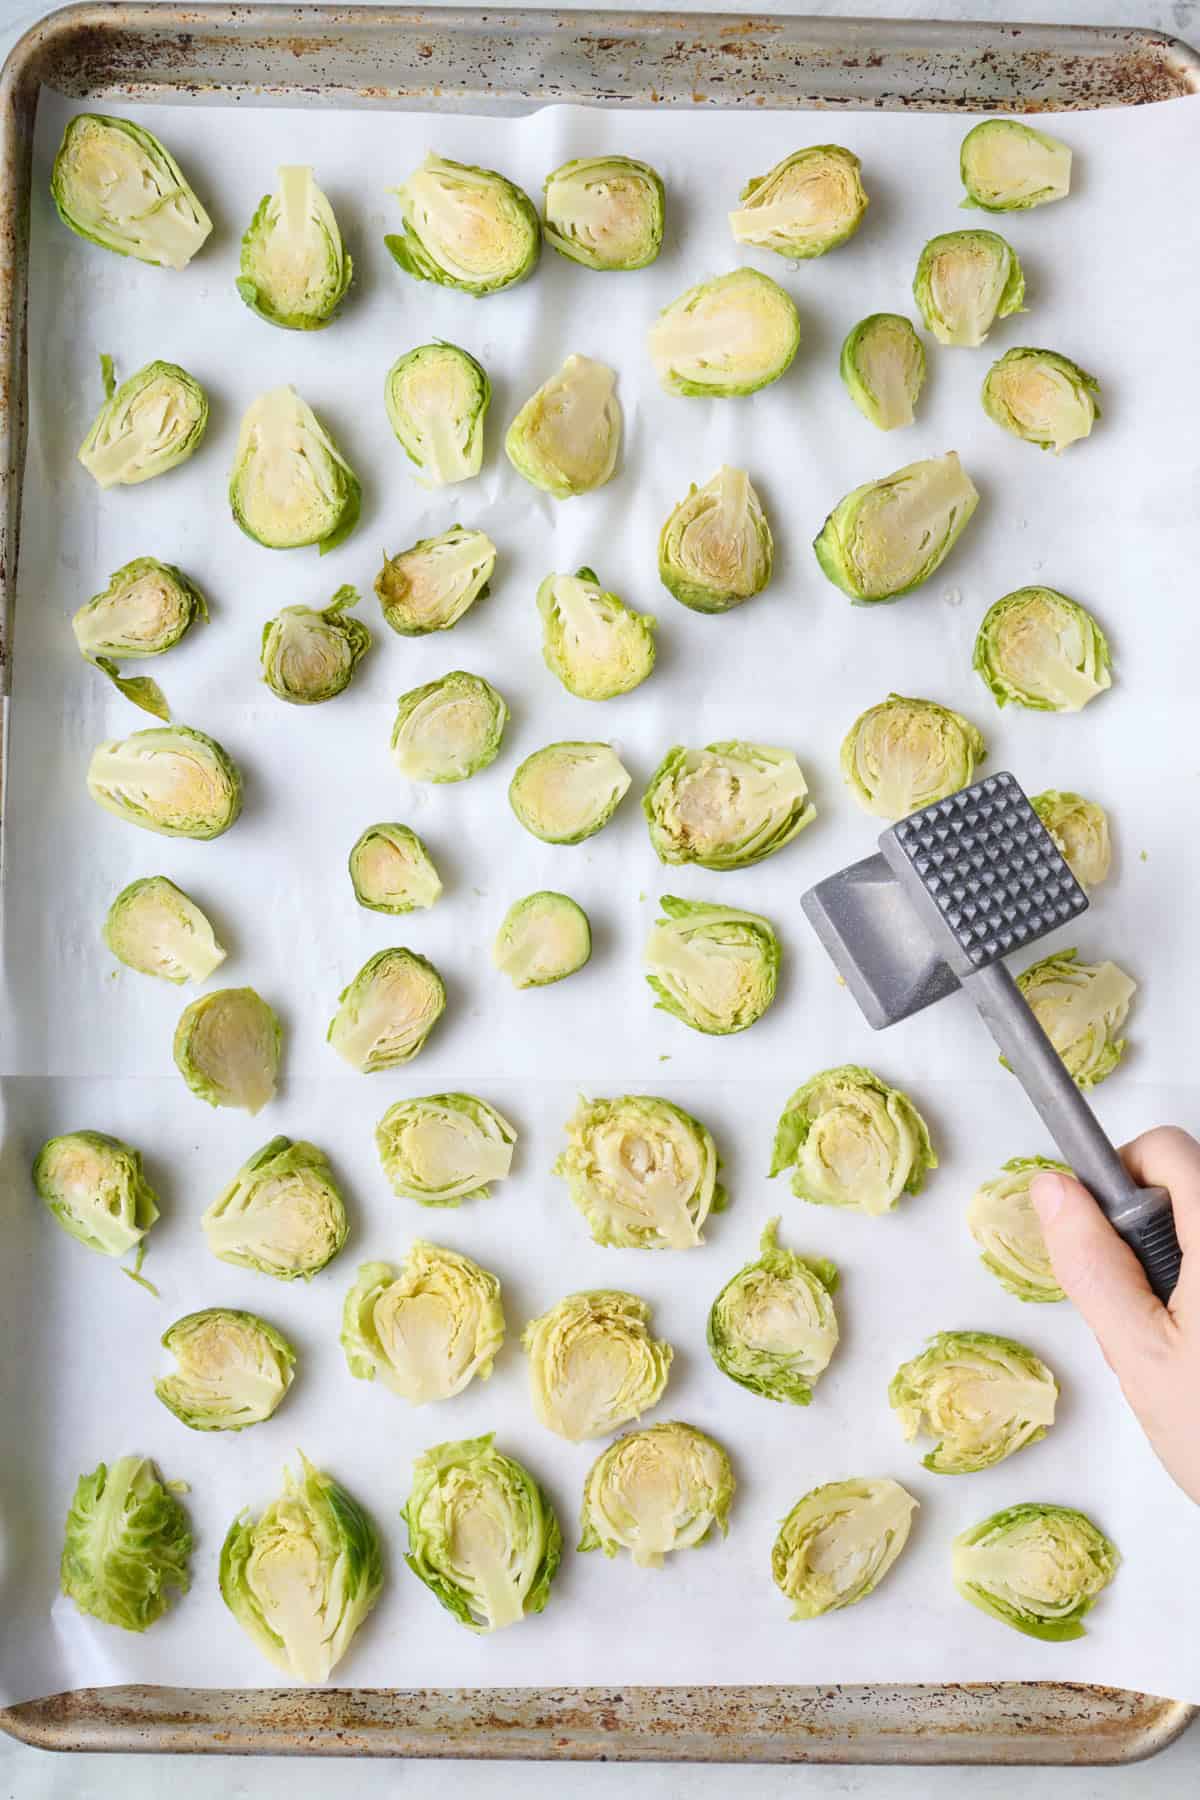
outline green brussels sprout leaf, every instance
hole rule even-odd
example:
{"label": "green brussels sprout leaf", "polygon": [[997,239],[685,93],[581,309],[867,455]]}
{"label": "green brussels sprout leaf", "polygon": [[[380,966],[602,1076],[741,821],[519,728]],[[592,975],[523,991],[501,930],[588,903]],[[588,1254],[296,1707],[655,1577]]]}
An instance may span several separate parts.
{"label": "green brussels sprout leaf", "polygon": [[190,1558],[193,1542],[187,1514],[151,1459],[129,1454],[79,1477],[67,1517],[60,1566],[60,1589],[81,1612],[127,1631],[144,1632],[169,1609],[171,1590],[184,1595],[190,1586]]}

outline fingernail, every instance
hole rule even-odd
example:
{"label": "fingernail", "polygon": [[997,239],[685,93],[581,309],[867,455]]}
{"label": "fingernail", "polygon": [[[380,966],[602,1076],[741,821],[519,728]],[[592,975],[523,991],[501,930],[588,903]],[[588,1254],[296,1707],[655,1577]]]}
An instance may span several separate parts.
{"label": "fingernail", "polygon": [[1030,1197],[1043,1224],[1053,1220],[1060,1211],[1066,1196],[1066,1186],[1061,1176],[1053,1172],[1042,1172],[1035,1176],[1030,1186]]}

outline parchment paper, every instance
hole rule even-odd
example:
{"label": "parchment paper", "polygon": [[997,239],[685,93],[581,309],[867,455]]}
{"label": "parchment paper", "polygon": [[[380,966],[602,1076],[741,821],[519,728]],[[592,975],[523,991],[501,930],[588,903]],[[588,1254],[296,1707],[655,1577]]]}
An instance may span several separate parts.
{"label": "parchment paper", "polygon": [[[387,1545],[389,1583],[337,1678],[354,1685],[803,1682],[1051,1677],[1117,1683],[1200,1701],[1195,1611],[1200,1515],[1160,1470],[1071,1307],[1021,1307],[980,1266],[963,1219],[969,1194],[1009,1156],[1052,1149],[967,1003],[955,1000],[875,1038],[801,919],[802,888],[871,849],[878,828],[841,788],[837,748],[855,715],[894,688],[963,709],[1028,788],[1079,788],[1111,807],[1119,849],[1115,877],[1073,935],[1086,956],[1120,960],[1140,979],[1127,1062],[1096,1097],[1118,1139],[1166,1119],[1200,1128],[1196,1059],[1196,714],[1200,213],[1184,199],[1200,143],[1200,107],[1180,102],[1057,122],[1078,155],[1068,203],[998,221],[958,211],[961,117],[627,114],[555,107],[522,119],[201,108],[138,112],[174,149],[218,221],[212,243],[182,276],[101,254],[60,227],[47,196],[50,163],[70,107],[46,95],[38,118],[31,283],[31,422],[14,667],[7,831],[5,1095],[8,1109],[3,1321],[4,1698],[122,1680],[229,1685],[277,1682],[218,1598],[217,1553],[233,1515],[267,1504],[298,1444],[369,1506]],[[643,1293],[678,1357],[658,1417],[694,1420],[726,1443],[740,1480],[729,1536],[650,1572],[568,1550],[546,1614],[488,1639],[465,1632],[405,1569],[400,1518],[415,1452],[490,1429],[548,1485],[572,1544],[582,1479],[600,1445],[566,1446],[533,1420],[518,1332],[567,1291],[601,1284]],[[671,204],[664,255],[644,274],[599,276],[546,253],[531,283],[482,302],[404,278],[381,244],[399,216],[388,194],[429,148],[501,168],[532,192],[562,159],[611,147],[661,168]],[[83,774],[94,743],[150,724],[77,656],[68,617],[123,561],[146,552],[181,564],[212,598],[213,619],[154,667],[179,718],[217,736],[246,772],[247,808],[231,834],[212,844],[158,839],[108,817],[87,798]],[[288,1036],[281,1096],[259,1118],[209,1110],[187,1092],[170,1059],[173,1025],[191,994],[119,968],[98,938],[107,903],[130,878],[162,871],[209,908],[232,954],[211,985],[253,983],[282,1014]],[[712,1124],[733,1198],[702,1250],[673,1255],[597,1249],[550,1168],[578,1090],[662,1092]],[[491,1382],[422,1412],[348,1375],[337,1340],[342,1298],[363,1258],[400,1258],[421,1234],[468,1252],[502,1277],[511,1336]],[[935,231],[994,223],[1023,257],[1030,304],[979,352],[935,348],[916,427],[884,438],[855,412],[836,374],[840,338],[867,311],[905,310],[918,249]],[[923,1194],[881,1221],[807,1206],[766,1178],[773,1126],[790,1091],[819,1067],[865,1061],[910,1090],[930,1120],[943,1163]],[[78,1473],[134,1449],[191,1483],[194,1590],[142,1639],[84,1620],[55,1594],[62,1522]],[[1046,1441],[989,1472],[954,1480],[925,1473],[886,1405],[888,1378],[932,1331],[950,1326],[1010,1332],[1045,1356],[1062,1381],[1061,1416]],[[821,814],[795,846],[744,874],[660,869],[638,813],[638,794],[667,745],[737,736],[795,746]],[[959,1601],[948,1575],[951,1537],[995,1508],[1031,1497],[1085,1506],[1120,1545],[1125,1564],[1080,1643],[1049,1647],[1019,1637]],[[757,1400],[716,1373],[703,1345],[706,1309],[778,1212],[786,1242],[840,1263],[843,1344],[807,1411]],[[820,575],[808,545],[830,507],[857,482],[956,447],[984,497],[964,540],[930,584],[895,606],[856,610]],[[266,553],[232,525],[224,491],[240,414],[258,391],[291,380],[333,431],[366,487],[362,527],[333,555]],[[788,377],[752,400],[685,401],[657,390],[643,342],[657,309],[694,281],[745,260],[768,270],[797,298],[805,339]],[[280,1131],[325,1145],[352,1198],[353,1241],[309,1288],[236,1271],[208,1255],[198,1217],[250,1152]],[[653,1010],[639,962],[662,892],[747,904],[778,922],[787,960],[777,1005],[747,1034],[713,1041]],[[776,1521],[814,1483],[860,1473],[893,1474],[922,1502],[909,1550],[865,1606],[795,1625],[768,1572]],[[233,291],[239,236],[279,162],[311,160],[341,219],[358,275],[345,315],[327,333],[288,335],[252,317]],[[1042,580],[1092,605],[1114,643],[1116,686],[1078,718],[998,711],[969,666],[974,630],[993,598]],[[259,1310],[298,1345],[300,1371],[276,1418],[241,1435],[192,1434],[154,1399],[159,1334],[185,1310],[221,1303]],[[158,1303],[56,1229],[32,1195],[27,1164],[44,1136],[88,1125],[139,1144],[164,1204],[147,1259]],[[516,1171],[488,1202],[435,1213],[392,1198],[375,1159],[373,1125],[392,1100],[452,1087],[478,1090],[518,1124]],[[685,612],[656,583],[655,534],[672,504],[725,460],[751,470],[777,533],[777,570],[767,593],[724,618]],[[525,486],[502,458],[502,431],[525,396],[576,349],[616,366],[627,431],[620,475],[598,494],[560,505]],[[100,494],[73,458],[99,400],[98,351],[129,373],[156,355],[184,363],[212,397],[208,440],[187,467],[139,488]],[[389,433],[381,384],[396,354],[436,335],[466,345],[495,383],[484,474],[473,486],[426,494]],[[861,153],[872,209],[852,244],[805,266],[735,249],[724,220],[742,182],[797,146],[831,137]],[[599,706],[568,697],[541,664],[536,581],[584,562],[661,624],[658,670],[634,695]],[[430,954],[448,981],[448,1012],[417,1063],[373,1078],[350,1073],[323,1040],[338,991],[373,950],[399,941]],[[388,735],[398,693],[456,666],[487,674],[514,712],[498,763],[459,787],[411,787],[389,762]],[[448,636],[392,637],[369,592],[381,555],[458,521],[485,528],[500,545],[495,591]],[[636,786],[604,835],[578,848],[545,847],[517,827],[505,800],[512,769],[534,747],[564,736],[612,738]],[[377,642],[346,695],[311,711],[282,706],[257,680],[261,624],[288,602],[322,603],[346,580],[359,585]],[[1105,417],[1090,441],[1055,461],[997,430],[977,402],[991,357],[1020,342],[1059,347],[1101,378]],[[515,994],[489,964],[488,944],[509,901],[544,885],[569,890],[592,914],[596,951],[586,972],[552,989]],[[425,835],[447,885],[434,911],[395,921],[355,906],[344,859],[363,825],[395,817]]]}

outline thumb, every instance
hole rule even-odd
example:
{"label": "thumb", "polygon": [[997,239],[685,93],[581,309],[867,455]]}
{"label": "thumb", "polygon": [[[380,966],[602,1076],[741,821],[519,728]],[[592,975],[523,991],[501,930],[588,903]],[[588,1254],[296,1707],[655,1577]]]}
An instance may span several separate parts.
{"label": "thumb", "polygon": [[1101,1213],[1090,1193],[1075,1178],[1052,1172],[1042,1172],[1031,1182],[1030,1195],[1040,1220],[1056,1279],[1092,1329],[1108,1362],[1121,1379],[1146,1357],[1162,1350],[1169,1316],[1152,1292],[1138,1260]]}

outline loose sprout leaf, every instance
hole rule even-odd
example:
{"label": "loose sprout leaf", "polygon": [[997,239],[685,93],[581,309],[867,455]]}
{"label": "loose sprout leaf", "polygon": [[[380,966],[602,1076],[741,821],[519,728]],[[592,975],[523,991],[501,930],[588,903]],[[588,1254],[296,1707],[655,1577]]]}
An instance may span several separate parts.
{"label": "loose sprout leaf", "polygon": [[51,193],[60,218],[78,236],[103,248],[157,266],[181,270],[202,247],[212,231],[212,222],[171,154],[153,133],[125,119],[82,112],[69,120],[52,170]]}
{"label": "loose sprout leaf", "polygon": [[488,767],[497,757],[509,715],[505,701],[485,678],[458,669],[400,696],[391,738],[392,757],[402,773],[411,780],[441,783],[463,781]]}
{"label": "loose sprout leaf", "polygon": [[150,677],[123,677],[112,659],[100,656],[93,659],[94,665],[104,673],[122,695],[142,710],[169,724],[171,716],[169,706],[158,683]]}
{"label": "loose sprout leaf", "polygon": [[355,474],[308,404],[289,386],[280,386],[257,397],[243,416],[229,484],[230,507],[236,524],[249,537],[268,549],[287,549],[317,544],[321,555],[335,548],[354,530],[361,508],[361,486]]}
{"label": "loose sprout leaf", "polygon": [[1100,1083],[1119,1066],[1126,1048],[1126,1040],[1119,1036],[1138,985],[1112,961],[1095,964],[1080,962],[1076,948],[1057,951],[1031,965],[1017,977],[1017,985],[1078,1087],[1086,1089]]}
{"label": "loose sprout leaf", "polygon": [[503,1180],[510,1171],[517,1131],[496,1109],[472,1094],[452,1091],[394,1103],[383,1116],[376,1130],[376,1144],[384,1172],[396,1196],[413,1199],[427,1206],[456,1207],[465,1200],[490,1198],[490,1182]]}
{"label": "loose sprout leaf", "polygon": [[1011,702],[1035,710],[1076,713],[1112,684],[1109,642],[1095,619],[1085,608],[1054,589],[1032,586],[1014,591],[994,603],[985,615],[975,641],[973,664],[1001,708]]}
{"label": "loose sprout leaf", "polygon": [[368,1074],[398,1066],[416,1057],[445,1007],[445,986],[433,963],[407,948],[389,948],[374,954],[340,995],[338,1008],[328,1028],[327,1039],[349,1065]]}
{"label": "loose sprout leaf", "polygon": [[1051,350],[1016,346],[993,364],[983,382],[982,399],[984,410],[993,421],[1012,434],[1044,450],[1060,451],[1088,436],[1100,414],[1098,381],[1068,358]]}
{"label": "loose sprout leaf", "polygon": [[633,271],[651,264],[660,253],[664,225],[665,191],[661,177],[648,164],[618,154],[569,160],[547,176],[544,185],[544,236],[558,253],[588,268],[605,271]]}
{"label": "loose sprout leaf", "polygon": [[518,186],[494,171],[430,154],[401,187],[390,190],[399,202],[403,221],[403,233],[385,236],[384,243],[399,268],[416,279],[453,287],[477,297],[500,291],[528,277],[536,267],[541,247],[540,221],[531,200]]}
{"label": "loose sprout leaf", "polygon": [[159,1215],[157,1196],[144,1176],[140,1152],[116,1137],[84,1129],[52,1138],[42,1145],[33,1164],[33,1182],[39,1197],[60,1226],[87,1247],[117,1258],[139,1245]]}
{"label": "loose sprout leaf", "polygon": [[853,153],[837,145],[817,145],[796,152],[779,161],[766,175],[750,180],[739,195],[743,205],[728,215],[735,242],[755,248],[769,250],[791,259],[816,258],[845,242],[858,230],[869,202],[860,178],[861,162]]}
{"label": "loose sprout leaf", "polygon": [[252,1312],[214,1307],[183,1317],[165,1331],[161,1343],[177,1361],[176,1371],[154,1382],[156,1396],[189,1428],[201,1431],[239,1431],[265,1421],[276,1411],[292,1383],[296,1354],[282,1333]]}
{"label": "loose sprout leaf", "polygon": [[622,434],[622,413],[616,393],[616,374],[608,365],[574,353],[526,402],[511,423],[505,439],[505,450],[511,464],[524,479],[560,500],[580,495],[606,484],[616,469]]}
{"label": "loose sprout leaf", "polygon": [[762,591],[771,579],[774,550],[773,537],[759,497],[745,471],[724,466],[702,487],[691,486],[687,497],[674,508],[661,529],[658,548],[659,578],[675,598],[694,611],[711,614],[727,611]]}
{"label": "loose sprout leaf", "polygon": [[1108,815],[1100,804],[1068,791],[1048,790],[1031,798],[1031,803],[1081,887],[1087,892],[1103,883],[1109,877],[1112,851]]}
{"label": "loose sprout leaf", "polygon": [[192,1002],[181,1015],[174,1037],[173,1052],[176,1065],[192,1092],[212,1106],[239,1108],[255,1115],[274,1097],[282,1046],[282,1029],[275,1013],[253,988],[216,989]]}
{"label": "loose sprout leaf", "polygon": [[432,906],[442,892],[442,883],[427,849],[418,835],[406,826],[396,823],[379,823],[366,828],[352,847],[349,857],[349,872],[356,899],[362,907],[396,916]]}
{"label": "loose sprout leaf", "polygon": [[554,574],[545,577],[537,590],[537,606],[543,622],[543,660],[568,691],[582,699],[607,700],[631,691],[649,676],[655,665],[655,617],[633,611],[614,594],[603,588],[593,570],[584,567],[574,575]]}
{"label": "loose sprout leaf", "polygon": [[647,939],[644,958],[647,982],[657,997],[655,1005],[696,1030],[710,1034],[728,1034],[746,1029],[761,1017],[775,997],[781,951],[775,929],[763,916],[731,907],[691,901],[668,895],[660,899],[661,913]]}
{"label": "loose sprout leaf", "polygon": [[944,345],[976,347],[984,343],[995,321],[1024,310],[1025,285],[1021,264],[1011,246],[997,233],[984,230],[963,230],[935,236],[922,249],[913,283],[913,294],[927,329]]}
{"label": "loose sprout leaf", "polygon": [[779,379],[790,366],[800,342],[800,320],[794,304],[787,292],[769,277],[751,268],[740,268],[714,280],[697,284],[664,309],[649,332],[649,352],[660,383],[669,392],[691,397],[732,397],[749,395]]}
{"label": "loose sprout leaf", "polygon": [[770,1176],[792,1170],[792,1189],[799,1198],[816,1204],[838,1206],[877,1216],[892,1210],[903,1194],[919,1194],[928,1171],[939,1166],[926,1123],[909,1097],[865,1067],[845,1064],[814,1075],[789,1098],[776,1129]]}
{"label": "loose sprout leaf", "polygon": [[115,957],[133,970],[177,984],[205,981],[226,958],[226,952],[217,939],[211,924],[199,907],[166,876],[137,879],[123,888],[110,905],[103,927],[104,942]]}
{"label": "loose sprout leaf", "polygon": [[226,1189],[204,1212],[201,1222],[209,1250],[221,1261],[283,1280],[310,1279],[340,1253],[348,1233],[347,1209],[327,1157],[316,1145],[278,1135],[249,1158]]}
{"label": "loose sprout leaf", "polygon": [[307,705],[325,702],[343,691],[349,684],[358,665],[373,641],[368,627],[358,619],[347,616],[346,609],[357,604],[360,595],[349,585],[339,588],[326,608],[319,610],[301,605],[287,607],[263,627],[260,662],[264,681],[279,698],[293,704]]}
{"label": "loose sprout leaf", "polygon": [[1022,1301],[1033,1303],[1055,1303],[1067,1298],[1055,1277],[1039,1219],[1030,1196],[1030,1184],[1039,1171],[1056,1171],[1069,1175],[1073,1172],[1065,1163],[1039,1156],[1010,1158],[997,1177],[982,1184],[972,1198],[967,1211],[968,1230],[982,1252],[980,1262],[1010,1292]]}
{"label": "loose sprout leaf", "polygon": [[1082,1622],[1119,1568],[1120,1556],[1117,1548],[1084,1512],[1043,1502],[1025,1502],[1003,1509],[960,1534],[953,1542],[952,1571],[957,1592],[974,1606],[1021,1633],[1046,1642],[1068,1642],[1086,1635]]}
{"label": "loose sprout leaf", "polygon": [[702,1123],[666,1099],[644,1095],[628,1095],[611,1099],[581,1099],[567,1126],[567,1145],[554,1164],[554,1173],[566,1179],[572,1200],[587,1222],[594,1241],[599,1245],[651,1249],[688,1249],[703,1243],[703,1227],[710,1212],[720,1212],[728,1199],[718,1179],[720,1160],[711,1134]]}
{"label": "loose sprout leaf", "polygon": [[439,536],[419,541],[405,551],[386,559],[374,585],[386,623],[400,635],[414,636],[452,628],[479,599],[487,595],[497,556],[495,544],[483,532],[456,525]]}
{"label": "loose sprout leaf", "polygon": [[933,701],[890,694],[886,700],[867,710],[854,722],[841,747],[842,774],[859,805],[874,816],[895,820],[971,784],[977,764],[986,758],[986,744],[979,730],[960,714]]}
{"label": "loose sprout leaf", "polygon": [[642,805],[653,847],[662,863],[679,865],[691,863],[713,870],[733,870],[749,867],[787,845],[817,816],[808,796],[807,783],[794,755],[785,749],[733,739],[694,751],[678,745],[668,751],[646,790]]}
{"label": "loose sprout leaf", "polygon": [[466,351],[451,343],[435,342],[416,347],[395,360],[385,380],[385,405],[392,431],[426,487],[437,488],[474,478],[482,466],[485,421],[491,398],[491,383],[482,365]]}
{"label": "loose sprout leaf", "polygon": [[359,1380],[378,1381],[415,1407],[449,1398],[463,1391],[475,1377],[487,1381],[506,1334],[499,1280],[466,1256],[421,1240],[414,1240],[399,1273],[387,1262],[364,1262],[343,1307],[341,1343],[351,1375]]}
{"label": "loose sprout leaf", "polygon": [[518,989],[548,985],[575,973],[587,963],[591,954],[591,930],[586,912],[573,900],[564,894],[544,890],[528,895],[512,904],[503,918],[492,947],[492,962]]}
{"label": "loose sprout leaf", "polygon": [[527,757],[515,771],[508,791],[511,809],[521,825],[535,837],[552,844],[575,845],[591,837],[608,823],[630,786],[631,777],[611,745],[601,742],[564,741],[547,745]]}
{"label": "loose sprout leaf", "polygon": [[825,575],[856,603],[867,604],[893,600],[919,587],[941,566],[975,511],[980,496],[953,451],[943,456],[912,463],[892,474],[854,489],[831,511],[813,544],[817,560]]}
{"label": "loose sprout leaf", "polygon": [[967,198],[961,204],[993,212],[1023,210],[1063,198],[1070,192],[1072,152],[1064,142],[1025,123],[1009,119],[989,119],[974,127],[964,137],[960,152],[960,171]]}
{"label": "loose sprout leaf", "polygon": [[918,1502],[895,1481],[885,1478],[854,1478],[820,1485],[799,1499],[783,1520],[772,1550],[772,1576],[779,1590],[793,1603],[792,1620],[809,1620],[860,1602],[873,1592],[904,1550]]}
{"label": "loose sprout leaf", "polygon": [[648,1327],[650,1307],[637,1296],[614,1289],[571,1294],[526,1326],[521,1341],[529,1356],[530,1389],[535,1413],[542,1424],[573,1443],[604,1435],[639,1417],[659,1401],[665,1389],[673,1356],[671,1345],[652,1339]]}
{"label": "loose sprout leaf", "polygon": [[187,1515],[174,1490],[177,1484],[164,1484],[154,1461],[129,1454],[79,1477],[67,1516],[60,1565],[60,1589],[82,1613],[127,1631],[144,1632],[168,1610],[172,1590],[180,1596],[189,1590],[192,1537]]}
{"label": "loose sprout leaf", "polygon": [[839,371],[852,400],[866,419],[883,431],[911,425],[926,373],[925,349],[910,321],[900,314],[878,313],[866,317],[850,329],[841,347]]}
{"label": "loose sprout leaf", "polygon": [[710,1354],[719,1370],[744,1388],[767,1399],[797,1405],[811,1402],[813,1386],[828,1365],[838,1344],[839,1328],[833,1298],[839,1278],[834,1264],[782,1248],[778,1243],[778,1217],[763,1229],[759,1258],[745,1265],[720,1291],[708,1315],[707,1338]]}
{"label": "loose sprout leaf", "polygon": [[169,362],[154,360],[109,392],[106,380],[106,397],[78,452],[78,460],[101,488],[138,484],[176,468],[192,456],[204,437],[208,420],[208,400],[201,386],[184,368]]}
{"label": "loose sprout leaf", "polygon": [[212,840],[236,822],[242,808],[242,781],[238,767],[215,740],[186,726],[174,725],[145,729],[123,740],[109,740],[97,746],[89,762],[86,785],[93,800],[117,817],[161,835]]}
{"label": "loose sprout leaf", "polygon": [[1040,1441],[1054,1421],[1059,1386],[1048,1368],[1033,1352],[1017,1342],[985,1332],[953,1331],[934,1335],[925,1350],[899,1368],[889,1387],[889,1401],[909,1442],[924,1433],[938,1440],[923,1460],[925,1468],[940,1474],[963,1474],[992,1467],[1025,1446]]}
{"label": "loose sprout leaf", "polygon": [[354,264],[345,249],[334,211],[308,165],[280,166],[276,191],[262,199],[243,238],[236,287],[245,304],[270,323],[289,330],[314,330],[326,327],[335,316],[351,284]]}
{"label": "loose sprout leaf", "polygon": [[673,1420],[626,1434],[601,1453],[589,1472],[584,1487],[579,1551],[601,1549],[610,1558],[623,1548],[629,1550],[636,1566],[660,1568],[666,1555],[702,1543],[715,1525],[724,1536],[728,1528],[728,1515],[736,1484],[728,1455],[714,1439],[692,1425]]}

